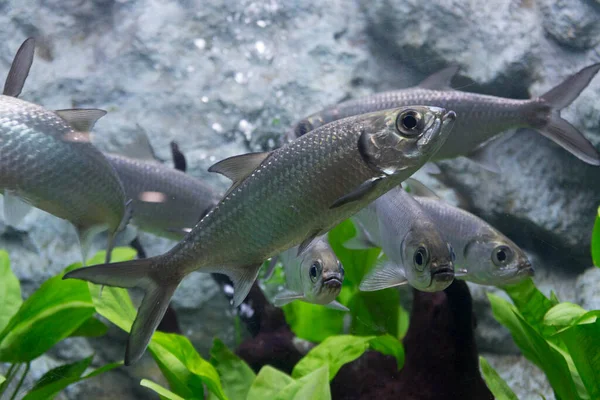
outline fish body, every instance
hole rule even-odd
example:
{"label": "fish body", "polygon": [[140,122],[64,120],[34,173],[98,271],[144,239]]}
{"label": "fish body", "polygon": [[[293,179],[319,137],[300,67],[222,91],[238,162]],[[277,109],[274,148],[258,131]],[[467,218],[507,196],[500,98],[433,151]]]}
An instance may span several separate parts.
{"label": "fish body", "polygon": [[359,225],[373,231],[367,231],[369,238],[375,238],[374,245],[383,249],[389,261],[377,264],[360,285],[361,290],[378,290],[407,283],[419,290],[433,292],[445,289],[454,279],[453,260],[454,256],[452,248],[446,241],[428,215],[414,199],[400,187],[396,187],[356,214],[353,219],[359,221]]}
{"label": "fish body", "polygon": [[350,100],[328,107],[298,122],[287,135],[292,140],[326,123],[353,115],[414,104],[437,106],[456,111],[458,116],[451,137],[432,158],[433,161],[465,156],[487,166],[494,163],[494,155],[486,154],[484,145],[497,135],[508,130],[520,128],[533,128],[585,162],[594,165],[600,165],[600,156],[594,146],[574,127],[560,117],[560,110],[570,104],[589,83],[600,69],[600,63],[585,68],[568,78],[556,87],[540,97],[526,100],[520,100],[466,92],[450,89],[450,81],[457,71],[457,67],[450,67],[433,75],[416,87],[379,93],[356,99]]}
{"label": "fish body", "polygon": [[[151,258],[74,270],[65,276],[111,286],[144,288],[146,295],[133,326],[126,354],[126,363],[131,363],[141,357],[177,286],[183,277],[193,271],[224,273],[234,282],[234,305],[241,303],[255,279],[263,261],[297,245],[302,249],[314,238],[326,232],[407,178],[424,164],[439,148],[449,134],[455,115],[440,108],[415,106],[383,111],[348,118],[328,124],[293,142],[269,153],[251,154],[229,158],[210,168],[234,179],[232,187],[222,200],[200,221],[186,237],[167,253]],[[420,125],[407,133],[404,127],[409,115],[419,118]]]}
{"label": "fish body", "polygon": [[125,156],[105,152],[106,157],[117,173],[125,189],[127,197],[132,199],[133,212],[132,223],[143,231],[171,239],[178,240],[182,239],[193,227],[212,207],[218,203],[218,196],[210,187],[198,179],[155,161],[130,158]]}
{"label": "fish body", "polygon": [[439,229],[444,238],[452,245],[456,254],[455,267],[459,278],[480,284],[498,286],[515,283],[533,275],[534,271],[524,251],[513,242],[486,222],[471,213],[448,204],[438,199],[416,196],[415,199]]}
{"label": "fish body", "polygon": [[298,246],[289,249],[280,254],[279,258],[283,265],[285,273],[286,289],[274,298],[275,306],[281,306],[295,300],[299,300],[314,304],[329,305],[333,303],[333,307],[338,309],[343,306],[335,301],[341,290],[345,272],[341,263],[336,256],[325,237],[318,237],[304,251],[298,254]]}

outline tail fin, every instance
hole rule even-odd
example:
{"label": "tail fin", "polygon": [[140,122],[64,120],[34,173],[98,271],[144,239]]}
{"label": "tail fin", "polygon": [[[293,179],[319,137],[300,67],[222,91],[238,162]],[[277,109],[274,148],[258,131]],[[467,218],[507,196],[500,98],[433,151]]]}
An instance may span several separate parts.
{"label": "tail fin", "polygon": [[600,69],[600,63],[596,63],[583,69],[570,77],[540,97],[541,100],[552,108],[550,118],[546,125],[542,127],[536,127],[541,133],[583,161],[593,165],[600,165],[600,155],[594,146],[574,127],[568,122],[560,117],[560,110],[572,103],[587,86]]}
{"label": "tail fin", "polygon": [[100,265],[74,270],[66,274],[63,279],[69,279],[73,278],[87,281],[97,284],[127,288],[139,287],[144,290],[145,294],[130,333],[125,356],[125,365],[130,365],[141,358],[150,341],[153,334],[165,313],[171,298],[182,278],[170,274],[165,276],[157,276],[158,271],[167,271],[164,267],[164,256],[150,258],[117,263]]}

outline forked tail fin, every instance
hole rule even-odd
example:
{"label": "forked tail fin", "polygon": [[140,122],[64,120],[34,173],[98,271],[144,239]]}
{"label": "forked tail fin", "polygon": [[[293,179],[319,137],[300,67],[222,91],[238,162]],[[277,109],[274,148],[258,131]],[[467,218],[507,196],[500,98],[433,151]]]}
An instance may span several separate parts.
{"label": "forked tail fin", "polygon": [[549,119],[544,126],[534,126],[541,133],[586,163],[593,165],[600,165],[600,155],[594,146],[572,125],[560,116],[560,110],[572,103],[588,85],[600,69],[600,62],[587,67],[566,79],[560,84],[549,91],[540,97],[544,104],[551,107],[551,113]]}
{"label": "forked tail fin", "polygon": [[150,258],[117,263],[100,265],[74,270],[66,274],[63,279],[79,279],[98,284],[126,288],[138,287],[144,290],[145,294],[130,333],[125,356],[125,365],[130,365],[141,358],[150,341],[152,336],[162,319],[172,296],[183,277],[168,273],[159,273],[169,271],[164,264],[165,256],[159,256]]}

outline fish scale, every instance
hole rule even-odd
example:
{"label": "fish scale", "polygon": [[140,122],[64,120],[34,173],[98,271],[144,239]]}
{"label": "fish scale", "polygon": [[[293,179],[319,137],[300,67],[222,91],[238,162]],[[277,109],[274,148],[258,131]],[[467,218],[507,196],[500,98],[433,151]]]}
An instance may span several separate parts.
{"label": "fish scale", "polygon": [[117,230],[125,211],[125,192],[114,170],[99,151],[90,144],[82,141],[78,142],[63,140],[64,137],[72,137],[77,134],[61,117],[34,104],[8,96],[0,96],[0,188],[11,191],[25,199],[33,205],[61,218],[67,219],[79,228],[86,229],[95,225],[108,225],[112,232]]}

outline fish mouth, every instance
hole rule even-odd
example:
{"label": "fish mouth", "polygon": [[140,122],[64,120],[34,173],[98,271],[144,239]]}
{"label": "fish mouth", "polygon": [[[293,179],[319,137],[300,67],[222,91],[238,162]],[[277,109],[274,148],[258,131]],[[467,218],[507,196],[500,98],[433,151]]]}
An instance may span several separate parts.
{"label": "fish mouth", "polygon": [[535,275],[535,271],[531,263],[527,262],[528,263],[523,264],[517,273],[518,277],[519,276],[533,277]]}
{"label": "fish mouth", "polygon": [[342,280],[340,276],[332,275],[334,276],[330,276],[323,279],[323,286],[324,286],[330,289],[337,289],[341,288],[342,284]]}
{"label": "fish mouth", "polygon": [[453,267],[450,263],[439,267],[431,271],[431,278],[432,282],[436,281],[437,282],[448,282],[453,280],[455,276]]}

